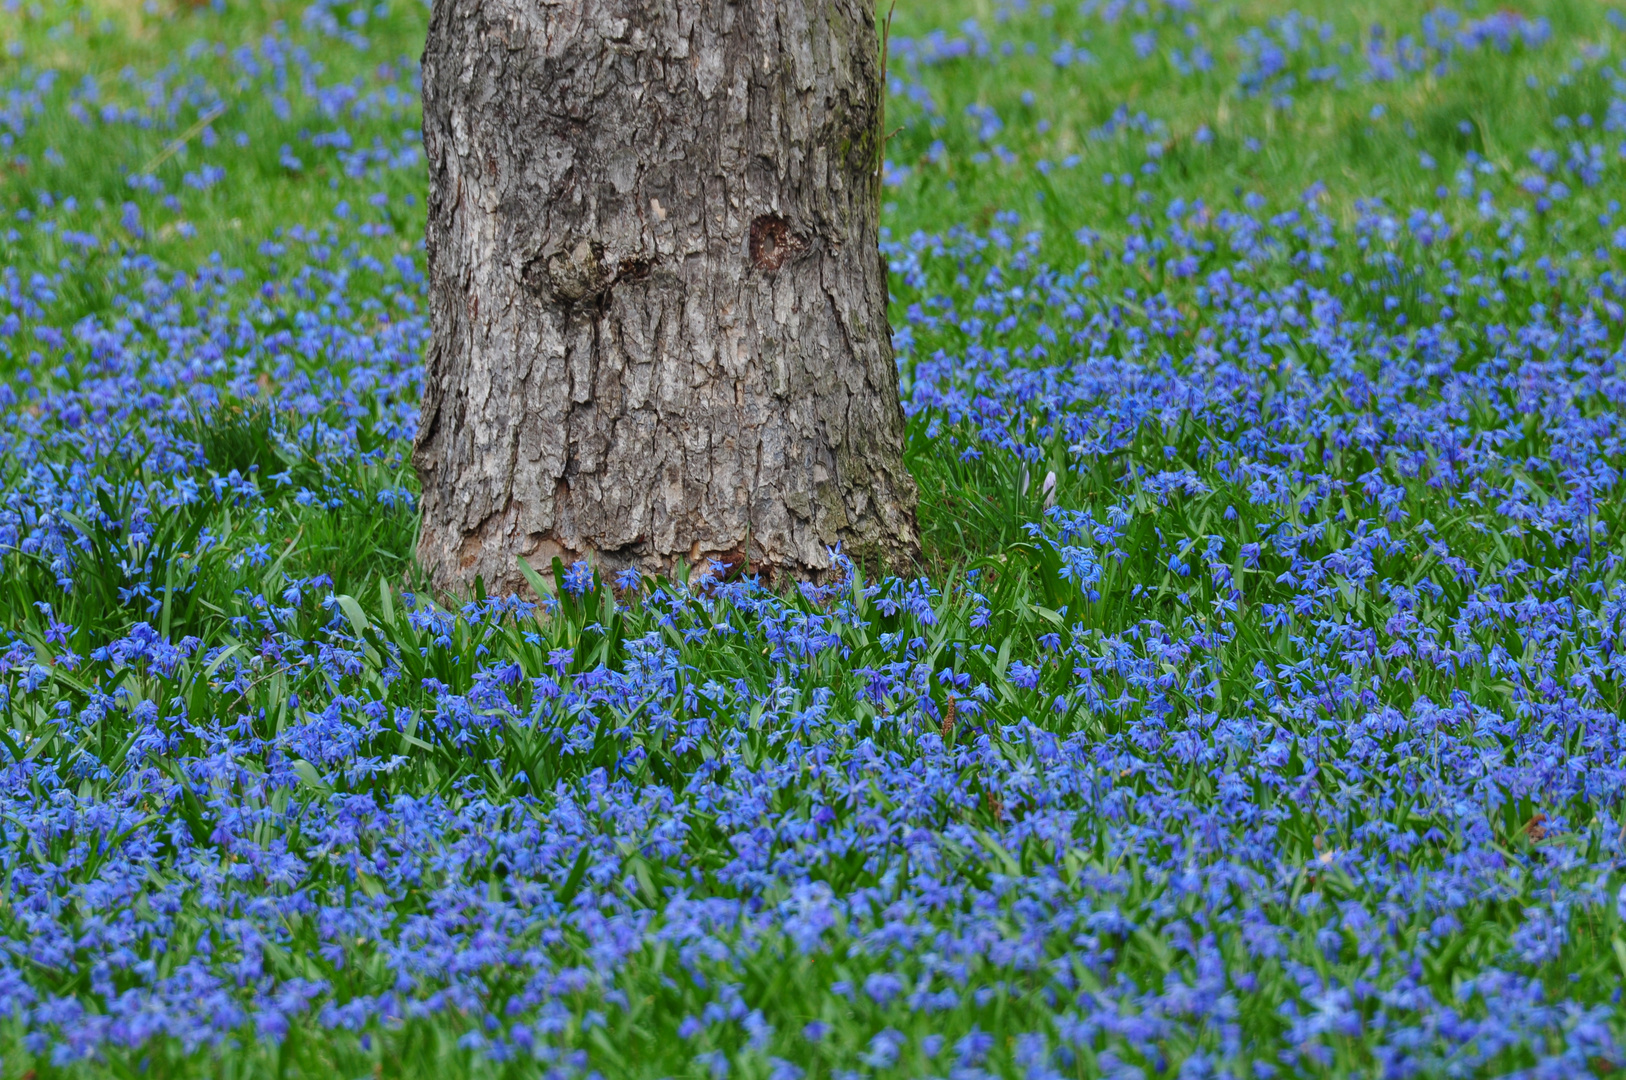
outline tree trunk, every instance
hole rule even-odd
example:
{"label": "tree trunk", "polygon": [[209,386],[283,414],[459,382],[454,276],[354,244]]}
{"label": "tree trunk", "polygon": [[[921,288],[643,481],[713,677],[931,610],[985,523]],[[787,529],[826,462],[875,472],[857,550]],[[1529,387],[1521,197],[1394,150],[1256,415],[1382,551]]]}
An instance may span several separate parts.
{"label": "tree trunk", "polygon": [[427,240],[432,331],[421,425],[413,456],[424,489],[419,558],[438,588],[467,588],[479,574],[493,592],[523,589],[516,557],[539,567],[586,556],[607,572],[630,566],[661,573],[710,558],[774,577],[818,578],[837,542],[856,560],[903,570],[918,556],[914,484],[902,465],[903,422],[886,309],[885,265],[877,253],[880,80],[875,19],[865,0],[435,0],[423,65],[424,131],[431,181]]}

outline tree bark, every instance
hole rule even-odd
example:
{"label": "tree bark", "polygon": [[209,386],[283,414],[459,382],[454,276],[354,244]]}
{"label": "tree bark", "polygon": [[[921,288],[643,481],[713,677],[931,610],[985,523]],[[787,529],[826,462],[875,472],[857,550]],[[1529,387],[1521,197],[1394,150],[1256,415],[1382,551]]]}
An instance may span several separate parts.
{"label": "tree bark", "polygon": [[424,493],[419,558],[438,589],[468,588],[478,574],[493,591],[523,590],[516,557],[539,567],[586,556],[607,572],[630,566],[661,573],[711,558],[776,577],[816,578],[831,565],[827,549],[839,543],[857,560],[903,570],[918,556],[914,484],[902,464],[903,422],[886,309],[885,266],[877,251],[880,81],[875,17],[864,0],[435,0],[423,63],[424,132],[431,182],[427,235],[432,332],[421,424],[413,455]]}

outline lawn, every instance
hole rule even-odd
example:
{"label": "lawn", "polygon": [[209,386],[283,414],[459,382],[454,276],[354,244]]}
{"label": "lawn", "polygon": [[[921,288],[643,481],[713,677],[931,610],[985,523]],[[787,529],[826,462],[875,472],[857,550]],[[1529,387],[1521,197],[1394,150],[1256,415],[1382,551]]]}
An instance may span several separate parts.
{"label": "lawn", "polygon": [[881,579],[852,566],[826,586],[778,594],[701,565],[668,580],[599,578],[588,564],[542,568],[539,601],[428,596],[413,562],[417,486],[409,463],[427,335],[417,65],[428,15],[421,1],[2,0],[0,36],[0,1076],[55,1077],[1219,1078],[1609,1075],[1626,1067],[1626,371],[1626,219],[1626,15],[1596,0],[1427,7],[1400,0],[899,1],[891,32],[883,249],[926,557],[917,579]]}

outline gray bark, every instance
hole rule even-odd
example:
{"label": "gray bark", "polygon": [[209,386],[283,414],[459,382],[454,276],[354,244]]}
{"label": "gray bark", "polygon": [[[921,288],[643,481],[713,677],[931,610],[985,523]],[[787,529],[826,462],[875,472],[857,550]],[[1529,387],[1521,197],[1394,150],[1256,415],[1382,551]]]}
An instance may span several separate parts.
{"label": "gray bark", "polygon": [[819,577],[835,543],[861,561],[903,570],[918,556],[914,484],[902,465],[903,423],[886,309],[885,266],[877,251],[880,76],[874,15],[863,0],[435,0],[423,65],[424,131],[431,183],[427,236],[432,331],[421,425],[413,457],[424,491],[419,559],[438,588],[466,588],[479,574],[493,591],[523,590],[516,556],[538,567],[587,556],[607,572],[631,565],[661,573],[711,557],[775,577]]}

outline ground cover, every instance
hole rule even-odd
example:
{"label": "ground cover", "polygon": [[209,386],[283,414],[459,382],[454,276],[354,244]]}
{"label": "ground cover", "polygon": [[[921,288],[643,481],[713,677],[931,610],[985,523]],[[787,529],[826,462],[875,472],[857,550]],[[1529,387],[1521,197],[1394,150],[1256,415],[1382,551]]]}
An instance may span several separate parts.
{"label": "ground cover", "polygon": [[1622,1067],[1626,952],[1621,339],[1626,18],[1590,1],[1426,9],[1400,2],[901,2],[891,36],[885,253],[929,566],[920,580],[845,579],[784,597],[696,566],[683,581],[601,580],[585,565],[543,570],[540,606],[481,596],[441,607],[416,591],[411,450],[425,336],[416,67],[426,16],[420,3],[2,4],[0,29],[0,1056],[7,1076],[1271,1076],[1604,1075]]}

